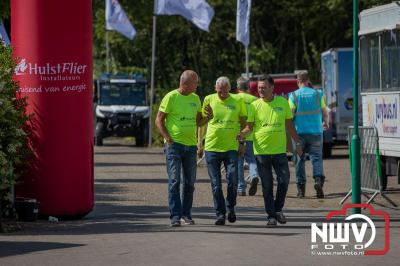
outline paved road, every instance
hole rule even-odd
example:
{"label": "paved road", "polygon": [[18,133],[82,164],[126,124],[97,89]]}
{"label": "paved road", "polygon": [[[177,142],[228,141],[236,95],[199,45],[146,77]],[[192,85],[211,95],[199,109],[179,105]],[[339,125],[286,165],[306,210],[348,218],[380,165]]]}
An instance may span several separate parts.
{"label": "paved road", "polygon": [[[168,211],[166,205],[167,194],[164,156],[161,149],[136,148],[116,140],[109,140],[104,147],[97,147],[95,151],[95,177],[96,205],[94,210],[84,219],[76,221],[21,223],[21,230],[0,236],[0,265],[114,265],[277,265],[374,265],[378,263],[388,265],[398,265],[400,260],[399,248],[400,238],[400,211],[392,208],[379,196],[375,208],[389,212],[391,219],[390,239],[391,247],[389,253],[382,257],[352,256],[312,256],[310,250],[311,222],[322,223],[327,212],[339,208],[338,203],[350,187],[349,167],[345,148],[335,149],[333,158],[325,163],[326,174],[328,179],[326,185],[326,199],[320,200],[315,197],[311,181],[307,187],[307,198],[299,200],[295,196],[296,191],[293,173],[288,195],[285,212],[289,222],[276,228],[267,228],[260,190],[255,197],[238,197],[238,222],[221,227],[213,226],[214,218],[210,188],[206,167],[199,167],[195,194],[193,215],[196,222],[196,226],[185,226],[175,229],[169,227]],[[394,179],[389,179],[389,197],[400,204],[400,190]],[[383,232],[384,224],[382,219],[374,219],[377,229],[376,248],[383,244]]]}

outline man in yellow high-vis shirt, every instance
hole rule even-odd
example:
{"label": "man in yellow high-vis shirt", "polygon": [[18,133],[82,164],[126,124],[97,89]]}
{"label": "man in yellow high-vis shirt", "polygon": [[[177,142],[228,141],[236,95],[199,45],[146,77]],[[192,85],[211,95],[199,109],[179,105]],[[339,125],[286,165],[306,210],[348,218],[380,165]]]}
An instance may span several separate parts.
{"label": "man in yellow high-vis shirt", "polygon": [[[169,179],[168,184],[168,199],[170,214],[171,226],[180,226],[182,222],[189,225],[194,224],[191,213],[193,198],[194,186],[196,178],[197,131],[197,127],[201,125],[203,120],[201,112],[201,103],[199,97],[195,93],[198,83],[198,75],[193,70],[186,70],[181,74],[179,88],[168,93],[163,99],[160,105],[156,120],[156,125],[166,142],[165,148],[167,167],[167,171]],[[182,200],[180,193],[181,171],[183,174],[183,191]]]}
{"label": "man in yellow high-vis shirt", "polygon": [[[242,139],[251,132],[254,131],[253,141],[254,151],[256,158],[259,175],[261,179],[265,209],[267,216],[267,226],[276,226],[278,222],[284,224],[286,223],[286,218],[283,214],[282,210],[284,206],[286,195],[288,188],[290,176],[286,151],[286,128],[291,136],[296,142],[297,151],[300,156],[302,154],[301,141],[295,130],[292,119],[292,114],[287,100],[283,97],[274,95],[274,81],[270,76],[264,75],[258,80],[258,91],[261,98],[250,105],[247,121],[247,125],[238,136],[238,139]],[[277,175],[277,189],[275,199],[273,192],[273,182],[272,167]]]}
{"label": "man in yellow high-vis shirt", "polygon": [[[205,156],[210,177],[216,217],[215,225],[224,225],[226,218],[232,223],[236,221],[235,207],[237,194],[238,172],[238,157],[239,143],[236,137],[240,131],[240,127],[245,125],[245,118],[247,114],[246,107],[243,101],[230,94],[230,83],[228,77],[218,77],[215,87],[216,93],[208,96],[204,99],[203,106],[203,115],[205,114],[210,118],[208,122],[205,143]],[[227,184],[227,196],[226,201],[222,190],[221,169],[221,164],[225,165]],[[228,209],[228,216],[225,215]]]}

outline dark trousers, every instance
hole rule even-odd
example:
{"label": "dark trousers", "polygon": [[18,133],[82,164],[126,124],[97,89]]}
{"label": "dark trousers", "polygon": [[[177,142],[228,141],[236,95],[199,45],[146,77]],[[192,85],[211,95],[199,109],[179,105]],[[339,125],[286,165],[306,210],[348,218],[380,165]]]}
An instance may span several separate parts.
{"label": "dark trousers", "polygon": [[[178,143],[174,143],[169,145],[167,144],[165,149],[168,178],[168,202],[170,213],[170,218],[179,219],[183,216],[186,217],[191,218],[191,212],[192,208],[194,187],[196,179],[196,171],[197,163],[196,165],[197,147],[195,146],[188,146]],[[182,174],[183,189],[182,198],[180,194],[181,179]]]}
{"label": "dark trousers", "polygon": [[[284,205],[289,183],[290,178],[290,174],[288,164],[287,156],[284,152],[284,154],[266,155],[256,155],[257,166],[262,185],[263,196],[264,200],[265,210],[269,217],[276,217],[276,212],[281,212]],[[276,196],[274,200],[273,187],[273,181],[272,166],[277,176],[277,187]]]}
{"label": "dark trousers", "polygon": [[[211,186],[213,195],[214,205],[217,217],[226,217],[226,208],[228,211],[233,210],[236,204],[237,191],[238,177],[238,151],[216,152],[206,151],[205,154],[208,170],[209,175],[211,180]],[[221,167],[222,163],[224,166],[226,171],[227,189],[227,196],[225,201],[222,189],[221,171]]]}

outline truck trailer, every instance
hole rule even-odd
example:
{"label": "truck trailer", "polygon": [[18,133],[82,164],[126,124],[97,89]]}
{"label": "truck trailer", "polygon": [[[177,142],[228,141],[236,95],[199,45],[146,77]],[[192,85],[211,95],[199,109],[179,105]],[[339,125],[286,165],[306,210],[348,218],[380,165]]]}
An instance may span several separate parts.
{"label": "truck trailer", "polygon": [[321,54],[321,61],[322,87],[326,102],[327,107],[330,109],[330,121],[329,130],[324,132],[324,157],[331,157],[332,146],[339,144],[343,144],[347,143],[348,127],[353,125],[353,104],[352,85],[353,52],[352,48],[333,48],[327,51],[326,51]]}

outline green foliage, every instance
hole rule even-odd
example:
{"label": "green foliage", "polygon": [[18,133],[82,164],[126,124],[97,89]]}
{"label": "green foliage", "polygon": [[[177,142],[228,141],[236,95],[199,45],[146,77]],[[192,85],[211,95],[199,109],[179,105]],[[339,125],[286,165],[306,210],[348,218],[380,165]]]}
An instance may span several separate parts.
{"label": "green foliage", "polygon": [[[273,73],[292,72],[296,69],[308,69],[315,84],[320,81],[320,53],[332,47],[352,47],[352,11],[353,1],[343,0],[310,1],[306,0],[252,0],[251,29],[251,41],[249,49],[250,71],[254,73]],[[235,40],[236,18],[236,1],[208,0],[209,4],[215,9],[215,15],[208,33],[200,30],[180,16],[157,16],[157,39],[155,79],[155,86],[165,93],[167,88],[177,87],[179,74],[185,69],[190,68],[200,73],[202,93],[206,94],[212,91],[215,79],[222,74],[234,79],[245,70],[244,47]],[[138,32],[133,42],[113,30],[108,33],[111,53],[110,64],[113,72],[134,71],[138,69],[150,79],[153,9],[154,1],[144,0],[118,0]],[[95,77],[106,71],[105,26],[105,0],[93,0],[93,52]],[[359,0],[359,10],[392,2],[392,0]],[[10,18],[10,0],[0,0],[0,19]]]}
{"label": "green foliage", "polygon": [[21,169],[26,160],[29,151],[27,145],[27,133],[26,122],[30,119],[25,113],[26,99],[16,97],[18,88],[18,84],[13,80],[13,76],[16,63],[12,56],[12,48],[4,46],[0,43],[0,200],[10,196],[8,192],[10,187],[15,183],[19,173],[16,169]]}
{"label": "green foliage", "polygon": [[[255,74],[266,73],[292,73],[297,69],[308,69],[313,83],[318,84],[321,78],[320,67],[320,55],[323,51],[336,47],[352,47],[353,1],[343,0],[310,1],[306,0],[253,0],[250,27],[249,65],[250,71]],[[245,70],[245,50],[242,44],[236,41],[236,1],[206,0],[214,9],[215,15],[208,32],[204,32],[180,16],[157,16],[155,80],[156,95],[158,103],[171,88],[177,88],[179,76],[182,71],[189,68],[199,73],[200,83],[197,92],[201,98],[212,92],[216,78],[223,75],[229,77],[232,82]],[[109,31],[110,63],[112,72],[142,72],[150,82],[152,43],[153,8],[154,1],[142,0],[134,1],[118,0],[138,32],[135,39],[131,41],[115,31]],[[97,76],[106,71],[105,20],[105,0],[93,0],[93,21],[94,33],[93,37],[94,75]],[[391,2],[391,0],[359,0],[360,10]],[[157,111],[155,105],[153,111],[153,119]],[[154,142],[158,143],[158,136]]]}
{"label": "green foliage", "polygon": [[[309,69],[314,84],[320,82],[320,53],[333,47],[347,47],[352,46],[352,1],[342,0],[313,1],[303,0],[269,0],[252,0],[251,41],[249,48],[249,59],[250,73],[275,73],[292,72],[297,69]],[[215,10],[215,15],[210,27],[210,32],[202,31],[180,16],[157,16],[155,85],[162,94],[166,93],[166,88],[177,88],[178,78],[183,69],[192,68],[200,74],[200,95],[204,96],[213,90],[215,79],[223,74],[234,80],[245,70],[245,53],[243,45],[236,41],[236,1],[208,0]],[[110,62],[113,72],[120,72],[124,69],[139,68],[150,78],[153,8],[153,1],[143,0],[132,1],[120,0],[121,4],[137,31],[137,35],[132,42],[115,31],[108,32],[111,54]],[[96,76],[105,71],[105,27],[104,0],[93,0],[94,35],[94,63]],[[360,10],[379,4],[391,3],[391,0],[360,0]]]}
{"label": "green foliage", "polygon": [[10,17],[10,0],[0,0],[0,19],[6,19]]}

